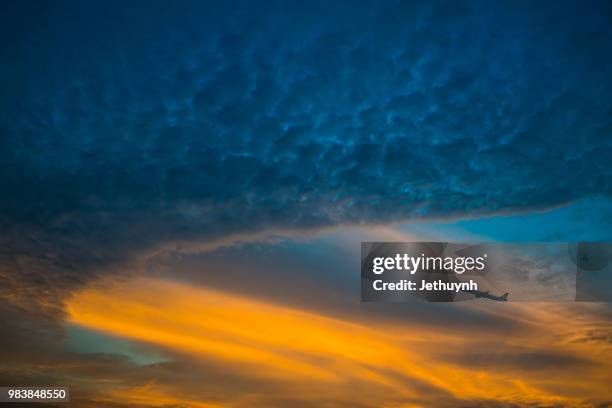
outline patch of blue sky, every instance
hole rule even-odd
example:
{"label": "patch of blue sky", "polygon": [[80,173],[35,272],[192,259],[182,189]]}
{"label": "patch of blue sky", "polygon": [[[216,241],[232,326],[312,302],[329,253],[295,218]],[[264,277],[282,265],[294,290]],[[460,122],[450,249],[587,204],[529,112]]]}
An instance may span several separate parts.
{"label": "patch of blue sky", "polygon": [[542,211],[532,211],[520,213],[441,221],[404,224],[399,229],[405,232],[432,237],[445,238],[451,240],[511,242],[603,242],[612,241],[612,199],[604,197],[595,197],[577,201],[564,206]]}
{"label": "patch of blue sky", "polygon": [[134,343],[128,340],[110,336],[96,331],[89,330],[85,328],[73,325],[67,325],[67,336],[66,347],[73,352],[86,354],[99,353],[126,357],[132,362],[139,365],[147,365],[159,363],[167,361],[166,359],[150,351],[141,349]]}

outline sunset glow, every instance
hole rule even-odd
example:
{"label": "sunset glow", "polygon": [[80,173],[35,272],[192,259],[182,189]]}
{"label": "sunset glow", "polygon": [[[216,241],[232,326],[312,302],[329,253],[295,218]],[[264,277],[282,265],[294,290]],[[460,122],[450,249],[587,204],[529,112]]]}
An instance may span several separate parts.
{"label": "sunset glow", "polygon": [[[273,383],[283,383],[287,389],[300,390],[302,399],[309,400],[309,390],[320,399],[321,393],[345,402],[361,400],[368,397],[388,401],[427,399],[422,390],[428,387],[438,390],[430,396],[442,399],[445,393],[464,400],[476,399],[515,400],[519,398],[527,403],[541,404],[570,403],[576,405],[589,402],[573,395],[578,387],[581,393],[606,393],[609,365],[591,368],[577,367],[583,373],[587,369],[592,382],[576,386],[574,368],[565,373],[543,368],[520,374],[520,367],[513,367],[511,362],[499,367],[472,367],[468,364],[451,364],[460,355],[466,342],[475,340],[468,334],[454,335],[442,332],[438,333],[408,323],[393,327],[388,325],[372,326],[225,293],[163,280],[137,279],[125,285],[98,286],[77,292],[66,304],[70,322],[109,334],[155,345],[173,352],[190,354],[203,361],[215,361],[245,376]],[[554,352],[597,360],[610,355],[608,349],[564,342],[559,337],[569,328],[560,321],[568,316],[550,319],[556,314],[531,307],[516,308],[522,310],[523,318],[541,322],[546,325],[534,332],[513,338],[511,345],[494,333],[474,333],[480,345],[495,358],[497,345],[516,346],[526,355],[540,351]]]}

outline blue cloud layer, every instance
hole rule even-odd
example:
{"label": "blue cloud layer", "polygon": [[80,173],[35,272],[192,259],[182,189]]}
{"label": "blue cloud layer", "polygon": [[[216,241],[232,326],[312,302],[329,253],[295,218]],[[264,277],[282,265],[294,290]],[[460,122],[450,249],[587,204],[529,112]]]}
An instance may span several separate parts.
{"label": "blue cloud layer", "polygon": [[546,207],[612,191],[609,160],[612,155],[612,43],[610,2],[435,2],[420,5],[393,1],[380,4],[347,2],[302,4],[239,2],[212,4],[200,2],[83,4],[79,2],[9,5],[3,19],[0,113],[0,209],[6,225],[16,222],[49,227],[55,231],[120,235],[131,240],[135,230],[148,237],[211,234],[275,225],[305,226]]}

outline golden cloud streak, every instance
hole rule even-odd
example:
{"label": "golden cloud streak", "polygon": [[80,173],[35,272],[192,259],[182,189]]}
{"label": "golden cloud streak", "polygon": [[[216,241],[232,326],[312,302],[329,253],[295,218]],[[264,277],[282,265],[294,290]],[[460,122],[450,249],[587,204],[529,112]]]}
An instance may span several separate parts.
{"label": "golden cloud streak", "polygon": [[[610,358],[609,348],[600,349],[595,356],[584,344],[558,341],[558,336],[566,327],[556,313],[516,305],[517,310],[524,309],[520,316],[531,323],[539,321],[544,325],[530,335],[505,340],[496,334],[487,334],[485,330],[474,333],[444,334],[427,326],[379,324],[375,327],[355,321],[349,321],[228,293],[162,280],[140,278],[124,284],[95,285],[75,293],[66,303],[69,322],[112,335],[152,344],[172,351],[195,356],[203,361],[212,361],[243,376],[286,386],[296,398],[306,401],[328,400],[377,406],[427,406],[443,400],[489,400],[581,406],[588,403],[588,397],[608,395],[605,376],[611,365],[580,371],[591,378],[576,388],[574,373],[527,372],[519,367],[485,367],[453,362],[452,357],[458,357],[476,341],[484,351],[498,352],[518,344],[531,350],[555,351],[588,359]],[[136,394],[140,400],[159,399],[143,388]],[[181,400],[184,406],[197,407],[195,400]]]}

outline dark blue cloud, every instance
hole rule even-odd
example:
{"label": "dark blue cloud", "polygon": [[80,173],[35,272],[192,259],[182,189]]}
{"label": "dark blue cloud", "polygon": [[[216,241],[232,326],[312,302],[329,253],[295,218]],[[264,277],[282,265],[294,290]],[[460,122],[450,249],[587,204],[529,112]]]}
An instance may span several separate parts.
{"label": "dark blue cloud", "polygon": [[0,81],[0,211],[4,225],[40,226],[56,235],[91,236],[93,241],[150,242],[179,236],[186,238],[275,225],[306,226],[548,207],[589,196],[612,192],[609,159],[612,155],[612,56],[611,10],[608,2],[432,2],[420,5],[393,1],[375,5],[371,2],[293,3],[218,2],[140,3],[22,2],[3,6]]}

